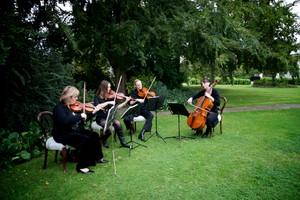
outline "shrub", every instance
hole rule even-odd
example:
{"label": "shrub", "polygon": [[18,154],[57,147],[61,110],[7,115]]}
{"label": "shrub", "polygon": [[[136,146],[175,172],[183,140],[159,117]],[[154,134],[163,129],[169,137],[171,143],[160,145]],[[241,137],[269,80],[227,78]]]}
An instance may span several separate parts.
{"label": "shrub", "polygon": [[41,149],[43,148],[42,143],[40,136],[40,130],[37,122],[31,122],[29,127],[29,131],[20,133],[14,132],[8,132],[7,130],[3,129],[0,130],[0,167],[3,168],[11,167],[15,163],[26,161],[41,154]]}

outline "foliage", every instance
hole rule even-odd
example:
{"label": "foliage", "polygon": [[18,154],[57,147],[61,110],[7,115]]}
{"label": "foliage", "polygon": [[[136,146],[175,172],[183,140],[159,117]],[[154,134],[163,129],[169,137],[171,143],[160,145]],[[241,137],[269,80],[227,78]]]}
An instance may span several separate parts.
{"label": "foliage", "polygon": [[40,155],[43,147],[42,142],[40,135],[40,130],[37,122],[31,122],[28,131],[20,133],[14,132],[9,132],[3,129],[0,130],[0,164],[1,168],[11,167],[13,163],[17,163],[29,160]]}
{"label": "foliage", "polygon": [[[299,78],[299,70],[296,65],[300,57],[290,55],[290,51],[295,51],[300,46],[296,42],[296,35],[300,32],[296,14],[291,13],[291,9],[299,0],[287,5],[282,1],[230,1],[225,0],[171,1],[162,0],[148,1],[111,1],[51,0],[42,2],[38,0],[19,1],[7,0],[0,6],[0,27],[2,31],[0,38],[0,64],[2,71],[0,78],[4,96],[1,100],[3,107],[0,114],[1,128],[5,128],[15,131],[25,130],[39,111],[51,108],[55,103],[62,88],[69,84],[78,84],[85,80],[89,91],[95,91],[101,79],[108,79],[115,85],[122,74],[121,92],[125,92],[126,83],[131,83],[126,90],[130,89],[133,77],[151,80],[154,76],[170,90],[181,88],[182,83],[199,79],[205,75],[213,80],[217,77],[232,84],[239,78],[247,79],[246,75],[255,70],[273,75],[289,71],[294,78]],[[58,3],[70,3],[73,11],[64,11],[58,7]]]}
{"label": "foliage", "polygon": [[254,80],[253,86],[256,87],[270,87],[287,88],[293,88],[298,86],[294,84],[289,84],[289,83],[286,78],[286,81],[280,81],[280,79],[275,79],[275,81],[271,80],[273,79],[264,78],[263,79],[255,81]]}

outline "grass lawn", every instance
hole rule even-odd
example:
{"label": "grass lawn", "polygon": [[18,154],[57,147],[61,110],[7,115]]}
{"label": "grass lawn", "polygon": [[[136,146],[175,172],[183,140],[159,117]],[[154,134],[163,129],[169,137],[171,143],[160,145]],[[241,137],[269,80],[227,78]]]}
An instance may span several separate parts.
{"label": "grass lawn", "polygon": [[[68,172],[63,175],[61,161],[57,164],[53,162],[54,154],[50,154],[47,170],[41,169],[43,161],[43,155],[28,162],[18,165],[10,169],[1,171],[0,180],[0,199],[113,199],[267,199],[299,199],[300,193],[300,109],[290,109],[267,111],[235,112],[226,113],[226,108],[223,117],[223,135],[219,134],[219,126],[215,127],[214,137],[206,139],[199,138],[178,140],[174,138],[162,139],[158,137],[178,136],[178,120],[176,115],[167,115],[158,113],[158,124],[157,128],[159,135],[154,134],[146,143],[137,140],[138,133],[133,135],[134,141],[143,143],[148,148],[140,147],[133,149],[129,156],[129,149],[119,148],[119,144],[110,141],[110,149],[104,149],[105,156],[110,162],[106,164],[99,164],[91,169],[97,171],[91,175],[78,174],[75,170],[75,163],[67,163]],[[237,86],[223,86],[219,85],[220,94],[228,97],[228,107],[300,103],[300,88],[286,89],[266,89]],[[186,117],[180,116],[180,132],[182,136],[190,136],[194,133],[186,124]],[[112,157],[113,151],[116,159],[116,176]],[[155,133],[156,126],[154,118],[152,133]],[[142,123],[137,123],[137,130],[141,129]],[[125,131],[127,142],[129,137]],[[144,136],[149,137],[150,132]]]}

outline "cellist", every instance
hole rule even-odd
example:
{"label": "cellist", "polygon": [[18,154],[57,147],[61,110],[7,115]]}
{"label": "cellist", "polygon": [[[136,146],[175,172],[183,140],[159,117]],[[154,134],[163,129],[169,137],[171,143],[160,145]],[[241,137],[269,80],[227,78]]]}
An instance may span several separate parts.
{"label": "cellist", "polygon": [[203,78],[201,82],[201,86],[203,87],[203,90],[200,91],[196,94],[190,97],[187,101],[187,103],[192,104],[192,101],[203,96],[210,99],[213,103],[213,105],[212,109],[208,113],[206,119],[206,130],[203,134],[203,130],[197,130],[195,135],[200,135],[203,137],[201,138],[206,138],[210,132],[212,128],[214,128],[218,123],[218,106],[220,106],[220,99],[219,94],[217,90],[211,87],[211,82],[209,78]]}

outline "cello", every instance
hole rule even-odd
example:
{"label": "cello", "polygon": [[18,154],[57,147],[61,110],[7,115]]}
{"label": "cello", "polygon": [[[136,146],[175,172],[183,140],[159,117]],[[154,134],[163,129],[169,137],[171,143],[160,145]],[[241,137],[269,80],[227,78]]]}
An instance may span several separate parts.
{"label": "cello", "polygon": [[[192,111],[188,117],[187,121],[187,125],[193,129],[194,130],[200,131],[201,130],[205,127],[206,123],[206,118],[208,113],[212,108],[214,104],[210,98],[208,98],[204,95],[205,96],[200,97],[197,102],[195,106],[197,108],[193,111]],[[207,88],[206,92],[210,92],[212,89],[217,83],[217,81],[216,81],[208,88]]]}

